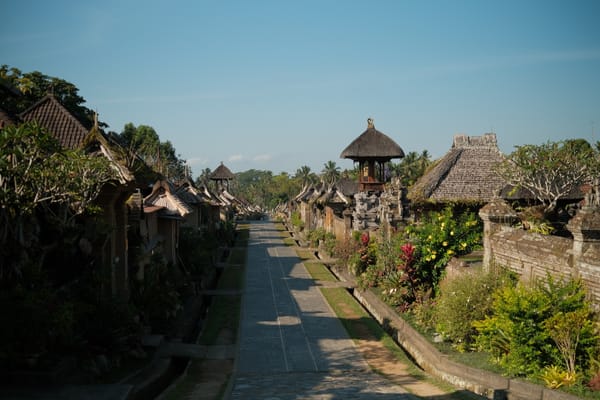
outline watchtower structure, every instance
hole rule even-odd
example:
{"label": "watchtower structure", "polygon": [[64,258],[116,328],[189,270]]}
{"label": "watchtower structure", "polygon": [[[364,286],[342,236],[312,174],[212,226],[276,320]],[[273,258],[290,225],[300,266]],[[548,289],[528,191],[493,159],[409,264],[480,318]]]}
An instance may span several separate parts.
{"label": "watchtower structure", "polygon": [[392,159],[404,157],[404,152],[400,146],[393,140],[383,133],[375,129],[373,119],[368,118],[368,128],[342,151],[340,158],[347,158],[359,163],[359,174],[358,183],[360,192],[380,192],[384,190],[384,184],[389,178],[386,174],[385,164]]}
{"label": "watchtower structure", "polygon": [[235,178],[235,176],[221,161],[221,163],[210,176],[210,179],[216,182],[217,187],[218,191],[229,190],[229,181]]}

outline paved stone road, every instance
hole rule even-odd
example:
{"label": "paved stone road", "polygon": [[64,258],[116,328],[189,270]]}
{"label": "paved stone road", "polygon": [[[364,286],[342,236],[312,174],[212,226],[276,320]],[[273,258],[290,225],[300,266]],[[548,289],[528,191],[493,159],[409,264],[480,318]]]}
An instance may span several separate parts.
{"label": "paved stone road", "polygon": [[341,324],[324,299],[293,249],[284,245],[279,233],[272,223],[260,221],[251,224],[241,322],[238,359],[230,398],[234,400],[241,399],[345,399],[415,399],[405,389],[390,382],[370,371]]}

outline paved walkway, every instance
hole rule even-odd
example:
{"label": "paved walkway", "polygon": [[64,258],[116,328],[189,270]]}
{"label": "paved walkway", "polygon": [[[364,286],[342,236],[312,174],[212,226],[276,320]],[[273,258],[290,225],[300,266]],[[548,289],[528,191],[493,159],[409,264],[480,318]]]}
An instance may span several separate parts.
{"label": "paved walkway", "polygon": [[272,223],[263,221],[251,223],[239,340],[239,351],[230,399],[346,399],[415,399],[405,389],[388,381],[371,371],[333,312],[292,248],[284,245],[281,236]]}

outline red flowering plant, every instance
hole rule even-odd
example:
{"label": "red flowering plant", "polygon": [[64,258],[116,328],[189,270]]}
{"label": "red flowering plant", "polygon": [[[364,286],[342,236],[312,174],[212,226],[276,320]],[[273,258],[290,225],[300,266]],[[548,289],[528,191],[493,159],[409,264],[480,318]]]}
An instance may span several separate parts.
{"label": "red flowering plant", "polygon": [[357,252],[349,259],[349,263],[348,265],[350,272],[359,277],[365,272],[370,265],[374,265],[376,263],[377,245],[376,241],[371,239],[369,232],[367,230],[361,234],[359,239],[360,243],[360,246]]}

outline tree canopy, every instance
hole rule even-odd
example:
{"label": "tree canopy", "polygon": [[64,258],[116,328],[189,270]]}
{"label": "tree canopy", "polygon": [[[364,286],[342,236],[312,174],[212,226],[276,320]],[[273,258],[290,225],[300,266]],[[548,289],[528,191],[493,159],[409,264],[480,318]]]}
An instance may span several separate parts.
{"label": "tree canopy", "polygon": [[585,184],[590,184],[600,171],[600,154],[586,140],[565,140],[567,141],[549,142],[539,145],[529,145],[517,146],[515,151],[509,155],[497,170],[507,183],[515,188],[528,190],[536,199],[546,206],[545,211],[550,212],[555,210],[559,199],[563,198],[579,189]]}
{"label": "tree canopy", "polygon": [[[37,71],[24,73],[17,68],[10,68],[6,65],[0,65],[0,93],[5,92],[0,98],[0,107],[12,113],[17,114],[24,111],[42,98],[48,93],[52,93],[59,101],[67,109],[87,128],[91,128],[94,122],[94,111],[84,106],[85,100],[79,93],[79,89],[73,84],[63,79],[55,77],[51,77]],[[100,127],[106,127],[106,124],[99,122]]]}

